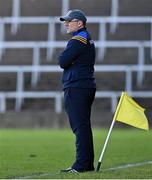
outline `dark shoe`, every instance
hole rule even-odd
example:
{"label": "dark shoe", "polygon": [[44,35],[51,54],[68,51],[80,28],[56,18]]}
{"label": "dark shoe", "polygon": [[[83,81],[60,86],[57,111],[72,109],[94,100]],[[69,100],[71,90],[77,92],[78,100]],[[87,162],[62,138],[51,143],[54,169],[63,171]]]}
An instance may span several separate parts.
{"label": "dark shoe", "polygon": [[70,167],[69,168],[60,170],[61,173],[78,173],[78,171]]}

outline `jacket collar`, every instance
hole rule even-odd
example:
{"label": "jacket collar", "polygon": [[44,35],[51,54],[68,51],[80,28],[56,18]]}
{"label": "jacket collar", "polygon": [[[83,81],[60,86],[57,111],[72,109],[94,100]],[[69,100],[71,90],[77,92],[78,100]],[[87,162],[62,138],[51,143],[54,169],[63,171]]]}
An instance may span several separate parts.
{"label": "jacket collar", "polygon": [[71,34],[74,36],[78,34],[78,33],[82,31],[86,31],[86,27],[82,28],[77,31]]}

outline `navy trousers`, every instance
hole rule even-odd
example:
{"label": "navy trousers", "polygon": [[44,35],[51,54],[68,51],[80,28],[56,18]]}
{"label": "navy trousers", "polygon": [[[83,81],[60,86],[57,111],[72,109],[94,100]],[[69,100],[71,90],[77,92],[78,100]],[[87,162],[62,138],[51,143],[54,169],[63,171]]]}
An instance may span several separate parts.
{"label": "navy trousers", "polygon": [[95,92],[96,90],[92,88],[85,88],[87,89],[79,88],[66,88],[64,91],[64,99],[65,109],[68,115],[69,120],[71,128],[76,137],[76,160],[73,165],[72,168],[73,168],[79,171],[85,171],[94,170],[93,161],[94,163],[94,155],[93,140],[91,126],[90,118],[91,112],[91,107],[95,96]]}

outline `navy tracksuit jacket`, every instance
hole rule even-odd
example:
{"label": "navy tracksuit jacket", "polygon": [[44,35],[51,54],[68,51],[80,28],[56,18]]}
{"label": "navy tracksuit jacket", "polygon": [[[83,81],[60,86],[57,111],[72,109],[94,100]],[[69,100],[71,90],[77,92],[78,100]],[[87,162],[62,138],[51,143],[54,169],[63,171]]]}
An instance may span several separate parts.
{"label": "navy tracksuit jacket", "polygon": [[64,98],[65,108],[69,118],[70,125],[74,134],[76,135],[76,160],[72,167],[76,170],[81,171],[94,170],[93,161],[94,161],[94,157],[93,140],[90,119],[91,112],[91,108],[95,95],[96,87],[94,75],[95,53],[95,49],[94,42],[92,41],[90,36],[85,27],[72,34],[74,35],[68,42],[67,46],[64,51],[60,54],[59,59],[59,63],[60,67],[64,69],[62,78],[64,93]]}

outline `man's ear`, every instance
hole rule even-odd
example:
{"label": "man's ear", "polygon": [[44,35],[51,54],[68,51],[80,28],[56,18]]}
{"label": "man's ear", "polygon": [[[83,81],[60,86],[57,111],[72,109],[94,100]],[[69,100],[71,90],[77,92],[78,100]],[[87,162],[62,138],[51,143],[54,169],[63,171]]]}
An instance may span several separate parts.
{"label": "man's ear", "polygon": [[79,27],[83,26],[83,22],[82,21],[78,21],[78,25]]}

